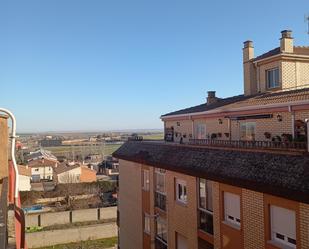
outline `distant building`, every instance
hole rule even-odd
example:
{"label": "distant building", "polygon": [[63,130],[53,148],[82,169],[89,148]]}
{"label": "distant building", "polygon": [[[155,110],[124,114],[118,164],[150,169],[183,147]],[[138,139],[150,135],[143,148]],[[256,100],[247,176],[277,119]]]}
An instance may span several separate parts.
{"label": "distant building", "polygon": [[30,185],[31,179],[31,169],[27,166],[22,165],[18,165],[19,177],[19,190],[22,191],[30,191],[31,189],[31,183]]}
{"label": "distant building", "polygon": [[57,138],[58,139],[44,139],[39,141],[39,145],[43,147],[50,147],[61,146],[62,144],[62,140]]}
{"label": "distant building", "polygon": [[55,168],[54,174],[54,178],[57,183],[73,183],[88,182],[92,182],[96,181],[96,171],[90,169],[86,166],[78,164],[70,165],[66,163],[62,163]]}
{"label": "distant building", "polygon": [[31,181],[34,182],[38,182],[44,180],[53,180],[53,172],[55,167],[57,167],[58,162],[53,160],[46,159],[42,158],[44,159],[38,159],[30,161],[28,164],[31,170]]}
{"label": "distant building", "polygon": [[28,162],[32,161],[33,160],[42,159],[46,159],[51,160],[57,162],[57,158],[49,151],[42,148],[40,148],[40,149],[34,152],[30,152],[30,153],[26,158]]}

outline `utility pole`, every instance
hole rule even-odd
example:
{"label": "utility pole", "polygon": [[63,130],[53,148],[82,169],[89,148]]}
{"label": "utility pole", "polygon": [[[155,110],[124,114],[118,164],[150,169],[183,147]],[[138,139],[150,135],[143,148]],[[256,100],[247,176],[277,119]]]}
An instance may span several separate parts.
{"label": "utility pole", "polygon": [[305,22],[307,22],[307,33],[309,36],[309,15],[305,15]]}

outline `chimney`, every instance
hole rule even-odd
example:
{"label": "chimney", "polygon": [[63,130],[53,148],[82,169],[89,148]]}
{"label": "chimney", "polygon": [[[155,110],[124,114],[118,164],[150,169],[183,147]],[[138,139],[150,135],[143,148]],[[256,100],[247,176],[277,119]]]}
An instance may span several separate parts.
{"label": "chimney", "polygon": [[218,99],[215,94],[217,93],[214,91],[208,91],[207,104],[207,105],[217,102]]}
{"label": "chimney", "polygon": [[246,62],[254,58],[254,51],[253,42],[250,40],[248,40],[244,42],[243,53],[243,62]]}
{"label": "chimney", "polygon": [[254,49],[252,40],[248,40],[243,43],[244,44],[243,49],[243,65],[244,85],[244,93],[246,96],[251,95],[257,92],[256,74],[254,66],[254,63],[250,60],[254,59]]}
{"label": "chimney", "polygon": [[282,32],[281,30],[281,35],[282,35],[280,39],[280,52],[291,53],[293,53],[294,49],[293,40],[294,42],[292,35],[292,31],[290,30],[283,30]]}

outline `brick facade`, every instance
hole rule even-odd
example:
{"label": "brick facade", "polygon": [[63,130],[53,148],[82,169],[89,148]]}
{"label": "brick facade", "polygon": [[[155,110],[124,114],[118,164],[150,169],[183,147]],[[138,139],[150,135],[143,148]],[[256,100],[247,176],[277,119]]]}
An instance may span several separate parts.
{"label": "brick facade", "polygon": [[300,208],[299,216],[300,214],[299,220],[300,218],[300,230],[301,236],[300,234],[301,240],[301,249],[305,249],[309,248],[309,205],[307,204],[300,203]]}
{"label": "brick facade", "polygon": [[242,198],[243,220],[243,224],[244,246],[245,249],[254,249],[258,248],[260,249],[264,248],[265,243],[264,232],[264,209],[263,194],[258,192],[253,191],[246,189],[242,189]]}

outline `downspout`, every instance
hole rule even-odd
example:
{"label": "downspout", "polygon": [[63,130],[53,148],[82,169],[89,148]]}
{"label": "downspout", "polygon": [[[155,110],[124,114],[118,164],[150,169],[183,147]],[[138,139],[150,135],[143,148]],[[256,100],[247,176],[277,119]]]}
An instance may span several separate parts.
{"label": "downspout", "polygon": [[14,201],[16,207],[18,204],[19,186],[19,174],[17,165],[15,157],[15,152],[16,134],[16,120],[14,115],[13,114],[13,113],[6,109],[2,108],[0,108],[0,112],[2,112],[8,115],[10,118],[12,122],[12,129],[10,139],[11,137],[11,157],[15,174],[15,182]]}
{"label": "downspout", "polygon": [[309,118],[306,118],[305,120],[307,127],[307,152],[309,152]]}
{"label": "downspout", "polygon": [[191,123],[192,135],[192,139],[195,139],[194,130],[194,122],[192,118],[192,116],[190,116]]}
{"label": "downspout", "polygon": [[229,140],[231,141],[232,140],[232,136],[231,131],[232,131],[231,126],[231,120],[229,116],[228,120],[228,124],[229,136]]}
{"label": "downspout", "polygon": [[291,114],[291,118],[292,132],[292,136],[294,140],[295,137],[295,114],[293,110],[292,112],[292,107],[293,106],[289,105],[288,110]]}

